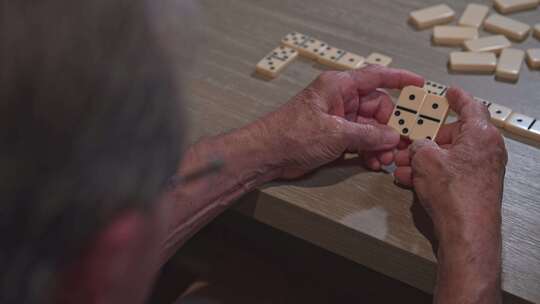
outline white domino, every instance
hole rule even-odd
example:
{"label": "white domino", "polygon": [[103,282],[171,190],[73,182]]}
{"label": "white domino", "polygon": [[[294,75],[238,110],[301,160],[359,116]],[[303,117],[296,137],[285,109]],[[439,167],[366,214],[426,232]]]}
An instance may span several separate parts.
{"label": "white domino", "polygon": [[388,56],[378,53],[375,52],[375,53],[370,54],[366,59],[366,63],[368,64],[372,64],[379,65],[387,67],[388,66],[392,63],[392,58]]}
{"label": "white domino", "polygon": [[494,1],[495,7],[500,13],[506,14],[524,10],[535,9],[538,5],[539,4],[538,0],[496,0]]}
{"label": "white domino", "polygon": [[281,42],[284,46],[298,50],[309,38],[310,37],[306,35],[301,33],[295,32],[293,32],[286,35],[286,36],[282,38]]}
{"label": "white domino", "polygon": [[496,70],[496,74],[497,78],[510,81],[518,81],[519,75],[525,55],[525,52],[521,50],[512,48],[508,48],[503,50],[500,56],[498,64]]}
{"label": "white domino", "polygon": [[450,55],[450,59],[449,63],[451,70],[458,72],[475,73],[491,73],[495,71],[497,64],[497,59],[495,54],[487,52],[480,53],[470,52],[452,52]]}
{"label": "white domino", "polygon": [[493,52],[498,54],[505,48],[511,47],[511,43],[505,36],[501,35],[494,35],[496,36],[491,36],[479,38],[478,39],[470,40],[464,42],[464,47],[467,51],[474,52]]}
{"label": "white domino", "polygon": [[540,48],[535,48],[537,49],[531,49],[527,50],[527,62],[530,68],[533,69],[540,69]]}
{"label": "white domino", "polygon": [[438,45],[451,46],[461,46],[464,41],[471,40],[478,38],[479,33],[477,29],[472,27],[452,26],[435,26],[433,33],[433,42]]}
{"label": "white domino", "polygon": [[506,120],[504,125],[504,129],[514,134],[518,135],[532,139],[538,139],[538,134],[533,127],[536,123],[536,119],[520,113],[512,113]]}
{"label": "white domino", "polygon": [[483,23],[489,12],[489,7],[487,6],[472,3],[468,5],[463,14],[458,22],[458,26],[464,26],[476,28],[478,29]]}
{"label": "white domino", "polygon": [[410,13],[410,22],[415,25],[417,29],[425,29],[436,25],[448,23],[454,19],[455,13],[448,5],[444,4],[440,4],[423,9],[417,10]]}
{"label": "white domino", "polygon": [[268,77],[273,78],[277,77],[282,70],[288,65],[295,60],[299,53],[294,49],[284,46],[280,46],[272,51],[259,62],[256,66],[256,72],[264,76]]}
{"label": "white domino", "polygon": [[511,109],[498,104],[492,103],[489,107],[488,109],[491,115],[491,119],[492,123],[499,127],[504,127],[505,123],[505,122],[511,114],[512,110]]}
{"label": "white domino", "polygon": [[527,24],[521,22],[498,14],[493,14],[485,20],[484,25],[485,30],[493,33],[500,34],[504,35],[509,38],[518,41],[522,41],[528,37],[531,27]]}

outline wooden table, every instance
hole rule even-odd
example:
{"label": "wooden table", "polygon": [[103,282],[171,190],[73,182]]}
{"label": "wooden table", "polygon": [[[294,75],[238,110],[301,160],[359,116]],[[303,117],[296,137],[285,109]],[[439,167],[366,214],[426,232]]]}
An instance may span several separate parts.
{"label": "wooden table", "polygon": [[[254,75],[254,65],[279,42],[281,37],[293,30],[315,36],[336,46],[364,55],[377,51],[394,57],[393,66],[412,70],[438,82],[462,86],[477,96],[489,99],[518,111],[540,118],[540,72],[524,68],[518,85],[494,81],[494,76],[451,75],[446,68],[449,49],[430,46],[430,30],[417,32],[406,23],[408,12],[437,2],[433,1],[407,0],[390,1],[378,0],[287,1],[281,0],[201,0],[205,20],[201,20],[199,42],[204,41],[204,51],[200,52],[195,65],[185,73],[188,115],[191,124],[190,141],[241,126],[277,108],[313,80],[323,70],[309,60],[299,59],[274,81],[266,81]],[[433,290],[436,268],[434,255],[429,241],[422,233],[427,222],[421,208],[413,204],[412,192],[394,186],[392,175],[367,172],[354,160],[347,160],[324,168],[302,180],[286,183],[273,183],[248,196],[239,208],[262,222],[304,239],[396,279],[429,292]],[[507,174],[503,208],[504,262],[503,286],[509,303],[520,299],[540,304],[540,150],[538,146],[531,145],[507,136],[507,142],[510,158]],[[540,21],[540,10],[513,15],[531,24]],[[192,41],[187,41],[182,57],[193,58]],[[460,15],[467,1],[452,1],[451,5]],[[531,38],[517,47],[540,46],[540,42]]]}

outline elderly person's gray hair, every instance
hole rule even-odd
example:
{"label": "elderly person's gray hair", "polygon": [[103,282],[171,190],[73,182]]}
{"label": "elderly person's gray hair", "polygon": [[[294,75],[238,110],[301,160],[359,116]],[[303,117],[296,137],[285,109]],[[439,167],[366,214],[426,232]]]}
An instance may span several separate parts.
{"label": "elderly person's gray hair", "polygon": [[[178,98],[178,63],[176,59],[174,31],[182,31],[183,13],[176,1],[110,0],[78,1],[67,0],[27,1],[0,0],[0,206],[0,303],[45,303],[53,296],[58,270],[77,257],[99,229],[120,212],[134,208],[149,209],[170,176],[174,174],[181,155],[182,128]],[[164,34],[173,28],[171,35]]]}

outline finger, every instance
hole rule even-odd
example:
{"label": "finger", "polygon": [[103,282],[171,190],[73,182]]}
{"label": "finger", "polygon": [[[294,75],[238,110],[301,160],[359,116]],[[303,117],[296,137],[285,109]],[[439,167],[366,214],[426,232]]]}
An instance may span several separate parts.
{"label": "finger", "polygon": [[415,141],[411,144],[409,148],[410,156],[411,159],[414,159],[418,151],[425,149],[439,149],[439,148],[436,143],[430,140],[424,139],[423,140],[419,140]]}
{"label": "finger", "polygon": [[387,166],[391,164],[394,160],[394,151],[390,150],[392,151],[386,151],[378,152],[377,154],[377,158],[381,165]]}
{"label": "finger", "polygon": [[394,177],[396,182],[400,185],[408,187],[412,187],[413,186],[412,177],[412,168],[407,166],[405,167],[398,167],[394,172]]}
{"label": "finger", "polygon": [[461,121],[477,120],[478,119],[482,120],[489,121],[490,117],[486,107],[479,102],[476,102],[472,96],[468,93],[461,89],[457,88],[450,88],[446,96],[448,100],[450,108],[458,114]]}
{"label": "finger", "polygon": [[348,148],[351,150],[362,151],[381,151],[394,149],[399,144],[400,136],[396,131],[388,126],[379,124],[362,124],[349,122],[344,119],[336,118],[340,120],[340,125],[342,133],[347,141]]}
{"label": "finger", "polygon": [[375,152],[364,152],[363,155],[364,163],[367,168],[373,171],[380,171],[381,169],[381,164],[379,161]]}
{"label": "finger", "polygon": [[436,142],[440,145],[447,145],[453,143],[454,137],[458,134],[461,123],[459,122],[454,122],[452,123],[443,125],[440,129],[436,137]]}
{"label": "finger", "polygon": [[400,167],[405,166],[410,166],[410,161],[411,155],[408,149],[403,149],[405,150],[398,150],[394,158],[395,158],[395,162],[396,166]]}
{"label": "finger", "polygon": [[384,124],[388,122],[394,109],[394,105],[390,96],[385,92],[378,90],[372,92],[365,96],[361,97],[359,104],[358,111],[358,115],[364,117],[371,117],[375,118],[378,122]]}
{"label": "finger", "polygon": [[409,138],[405,137],[401,137],[400,142],[397,148],[400,150],[406,149],[410,146],[411,142],[411,140]]}
{"label": "finger", "polygon": [[405,70],[388,68],[376,65],[372,65],[361,69],[347,71],[352,78],[360,95],[365,95],[378,88],[401,89],[406,86],[412,85],[417,86],[423,86],[424,80],[421,76]]}

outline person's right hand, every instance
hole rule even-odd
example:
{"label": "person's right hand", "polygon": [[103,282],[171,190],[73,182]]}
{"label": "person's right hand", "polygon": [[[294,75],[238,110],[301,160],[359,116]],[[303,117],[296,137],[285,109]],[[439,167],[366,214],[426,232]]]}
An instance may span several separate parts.
{"label": "person's right hand", "polygon": [[490,117],[486,107],[459,89],[450,89],[447,95],[450,106],[459,116],[459,121],[443,127],[436,138],[437,143],[427,140],[414,142],[408,149],[397,153],[395,161],[398,167],[395,172],[397,182],[406,185],[413,186],[420,202],[432,218],[436,235],[439,242],[437,256],[438,262],[437,286],[435,292],[435,303],[501,303],[500,281],[501,265],[501,209],[505,168],[507,161],[507,155],[503,138],[497,128],[490,123]]}
{"label": "person's right hand", "polygon": [[407,150],[400,151],[397,155],[395,177],[398,183],[408,186],[413,186],[421,203],[432,218],[438,233],[451,229],[464,226],[485,229],[485,224],[493,225],[499,222],[504,178],[507,156],[504,141],[498,129],[490,123],[490,117],[486,107],[461,90],[452,88],[447,95],[450,106],[459,116],[459,121],[442,127],[435,142],[427,140],[414,142]]}

